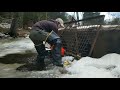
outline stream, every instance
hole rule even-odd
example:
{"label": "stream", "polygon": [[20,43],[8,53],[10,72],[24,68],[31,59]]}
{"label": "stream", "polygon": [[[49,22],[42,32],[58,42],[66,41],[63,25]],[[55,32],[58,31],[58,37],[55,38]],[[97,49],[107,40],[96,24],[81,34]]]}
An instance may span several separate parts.
{"label": "stream", "polygon": [[34,45],[30,39],[28,38],[20,38],[12,39],[13,38],[9,39],[0,40],[0,78],[58,78],[62,75],[58,70],[54,68],[44,71],[30,71],[24,72],[16,70],[16,68],[17,68],[27,63],[30,63],[35,60],[35,59],[37,55],[36,51],[34,47]]}

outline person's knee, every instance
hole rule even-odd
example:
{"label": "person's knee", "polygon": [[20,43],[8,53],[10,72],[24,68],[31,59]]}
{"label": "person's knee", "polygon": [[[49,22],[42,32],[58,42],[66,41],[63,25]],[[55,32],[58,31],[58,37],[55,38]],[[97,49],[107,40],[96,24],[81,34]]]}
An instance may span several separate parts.
{"label": "person's knee", "polygon": [[60,44],[61,46],[62,43],[60,38],[52,40],[50,44],[53,45]]}
{"label": "person's knee", "polygon": [[49,36],[47,40],[49,42],[54,41],[60,38],[53,30],[52,32]]}

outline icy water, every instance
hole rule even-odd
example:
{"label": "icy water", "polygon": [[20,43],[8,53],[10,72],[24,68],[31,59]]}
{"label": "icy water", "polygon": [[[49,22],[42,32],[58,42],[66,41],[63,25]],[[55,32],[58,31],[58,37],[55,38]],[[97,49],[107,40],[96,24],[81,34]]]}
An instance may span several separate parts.
{"label": "icy water", "polygon": [[61,74],[58,70],[54,68],[46,71],[30,71],[24,72],[16,70],[16,68],[17,68],[33,60],[34,58],[35,60],[36,52],[36,51],[33,44],[29,38],[19,38],[15,39],[11,39],[7,40],[8,39],[2,40],[0,40],[0,78],[56,78],[56,77],[58,78]]}
{"label": "icy water", "polygon": [[16,68],[24,64],[16,64],[18,63],[12,64],[1,64],[0,62],[0,78],[59,78],[60,75],[63,75],[56,69],[44,71],[31,71],[23,72],[16,70]]}
{"label": "icy water", "polygon": [[[77,61],[76,60],[68,67],[65,68],[68,70],[68,73],[61,74],[58,68],[50,66],[48,62],[48,70],[44,71],[23,71],[19,71],[15,69],[25,64],[26,63],[31,63],[35,59],[37,54],[33,44],[29,38],[18,38],[16,39],[10,39],[0,40],[0,78],[120,78],[120,54],[115,53],[111,53],[103,56],[104,57],[98,58],[84,57]],[[65,60],[72,60],[73,57],[67,56],[62,58],[63,62]]]}
{"label": "icy water", "polygon": [[32,71],[22,72],[15,69],[23,64],[16,64],[18,63],[12,64],[1,64],[0,62],[0,78],[60,78],[58,77],[62,74],[56,69],[57,70],[53,69],[55,70],[41,71]]}

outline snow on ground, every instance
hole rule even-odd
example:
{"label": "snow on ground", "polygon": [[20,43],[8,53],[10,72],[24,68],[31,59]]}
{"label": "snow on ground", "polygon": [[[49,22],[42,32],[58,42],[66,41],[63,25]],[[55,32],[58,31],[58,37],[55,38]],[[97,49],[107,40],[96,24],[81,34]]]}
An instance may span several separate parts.
{"label": "snow on ground", "polygon": [[11,24],[7,23],[0,23],[0,27],[5,28],[10,28]]}
{"label": "snow on ground", "polygon": [[[0,57],[4,56],[8,54],[21,53],[25,53],[27,51],[34,52],[32,53],[36,52],[36,50],[33,43],[29,38],[30,37],[25,37],[27,38],[20,38],[8,40],[0,41]],[[50,50],[49,47],[50,49],[50,45],[47,43],[45,44],[46,50]]]}
{"label": "snow on ground", "polygon": [[65,68],[72,74],[67,74],[62,76],[61,78],[120,78],[120,55],[115,53],[110,53],[112,54],[108,54],[102,57],[97,59],[98,58],[84,57],[77,61],[74,61],[71,66],[72,67]]}
{"label": "snow on ground", "polygon": [[[97,27],[100,25],[88,25],[86,26],[81,26],[76,28],[79,29],[86,29],[94,27],[98,28]],[[118,25],[102,25],[103,28],[114,28],[120,26]],[[73,25],[73,27],[74,27],[74,26]]]}
{"label": "snow on ground", "polygon": [[4,56],[8,54],[19,53],[23,53],[28,50],[31,50],[29,51],[34,52],[35,51],[34,46],[34,45],[30,39],[26,38],[18,39],[20,38],[14,40],[8,41],[6,41],[2,42],[1,40],[0,45],[0,57]]}

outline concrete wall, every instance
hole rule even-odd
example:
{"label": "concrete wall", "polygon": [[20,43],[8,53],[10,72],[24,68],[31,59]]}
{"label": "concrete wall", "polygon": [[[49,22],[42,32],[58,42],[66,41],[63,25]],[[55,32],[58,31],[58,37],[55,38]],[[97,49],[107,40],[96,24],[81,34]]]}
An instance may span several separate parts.
{"label": "concrete wall", "polygon": [[91,57],[93,57],[97,58],[101,57],[106,54],[112,53],[116,53],[120,54],[120,30],[103,30],[105,31],[101,31],[98,38],[96,43]]}

